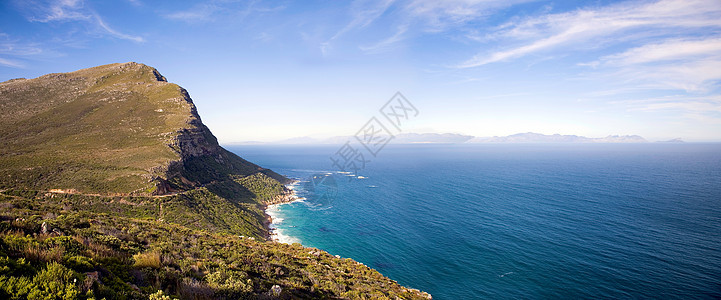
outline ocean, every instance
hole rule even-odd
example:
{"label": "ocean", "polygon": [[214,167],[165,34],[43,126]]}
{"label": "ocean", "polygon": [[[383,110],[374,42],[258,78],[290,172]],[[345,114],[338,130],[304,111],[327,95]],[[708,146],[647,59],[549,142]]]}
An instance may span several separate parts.
{"label": "ocean", "polygon": [[272,208],[280,240],[299,243],[362,262],[403,285],[431,293],[435,299],[602,298],[680,298],[721,299],[721,144],[524,144],[388,145],[354,177],[333,168],[330,158],[340,146],[293,146],[263,145],[229,146],[229,150],[255,163],[302,181],[294,187],[302,201]]}

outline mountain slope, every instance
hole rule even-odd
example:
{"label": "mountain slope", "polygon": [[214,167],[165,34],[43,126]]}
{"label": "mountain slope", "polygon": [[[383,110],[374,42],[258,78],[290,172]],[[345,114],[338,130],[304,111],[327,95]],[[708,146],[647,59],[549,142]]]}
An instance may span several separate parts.
{"label": "mountain slope", "polygon": [[[281,182],[288,181],[281,176],[244,160],[220,147],[212,134],[202,122],[188,93],[177,85],[170,83],[154,68],[135,63],[107,65],[64,74],[51,74],[32,79],[21,79],[0,83],[0,187],[21,187],[35,189],[67,189],[87,193],[106,193],[139,195],[160,194],[186,189],[213,181],[227,179],[227,175],[248,175],[261,172]],[[198,168],[199,164],[212,160],[217,162],[213,168]]]}
{"label": "mountain slope", "polygon": [[0,83],[0,299],[94,299],[160,299],[162,294],[188,299],[289,298],[422,298],[428,295],[404,287],[354,260],[337,258],[316,249],[265,241],[268,235],[265,205],[287,200],[291,192],[283,185],[291,181],[270,170],[257,166],[220,147],[215,137],[202,122],[187,91],[169,82],[154,68],[134,62],[100,66],[69,73],[51,74],[32,79],[18,79]]}

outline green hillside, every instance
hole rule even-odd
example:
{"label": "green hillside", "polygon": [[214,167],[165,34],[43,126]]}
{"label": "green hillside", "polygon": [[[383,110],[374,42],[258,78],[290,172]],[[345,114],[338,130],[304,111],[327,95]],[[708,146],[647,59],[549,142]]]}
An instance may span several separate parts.
{"label": "green hillside", "polygon": [[[269,170],[264,170],[222,149],[213,135],[202,123],[187,92],[177,85],[170,83],[154,68],[135,63],[100,66],[69,73],[51,74],[32,79],[16,79],[0,84],[0,179],[0,188],[53,189],[73,190],[84,193],[141,195],[157,193],[156,188],[162,186],[175,190],[182,190],[214,180],[224,180],[229,175],[248,175],[260,171],[280,181],[287,180]],[[213,161],[217,162],[212,168],[201,170],[203,165]]]}
{"label": "green hillside", "polygon": [[215,137],[202,122],[188,93],[177,85],[170,83],[154,68],[136,62],[101,66],[69,73],[51,74],[32,79],[17,79],[0,83],[0,299],[163,299],[167,297],[186,299],[290,298],[425,298],[427,294],[403,287],[373,270],[350,259],[340,259],[318,250],[268,241],[267,217],[263,211],[266,204],[285,201],[291,194],[285,186],[290,180],[270,170],[257,166],[220,147]]}

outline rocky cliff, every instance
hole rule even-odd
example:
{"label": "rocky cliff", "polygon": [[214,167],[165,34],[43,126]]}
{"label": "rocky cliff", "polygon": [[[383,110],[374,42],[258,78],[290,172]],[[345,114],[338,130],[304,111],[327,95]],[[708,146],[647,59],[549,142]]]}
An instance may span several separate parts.
{"label": "rocky cliff", "polygon": [[246,176],[260,171],[282,183],[288,182],[286,178],[244,160],[220,147],[215,137],[203,123],[187,90],[167,81],[155,68],[133,62],[121,64],[112,64],[66,73],[51,74],[32,79],[18,79],[0,83],[0,179],[0,187],[22,187],[30,189],[71,189],[83,192],[143,195],[148,194],[165,194],[186,190],[212,182],[227,180],[232,176]]}

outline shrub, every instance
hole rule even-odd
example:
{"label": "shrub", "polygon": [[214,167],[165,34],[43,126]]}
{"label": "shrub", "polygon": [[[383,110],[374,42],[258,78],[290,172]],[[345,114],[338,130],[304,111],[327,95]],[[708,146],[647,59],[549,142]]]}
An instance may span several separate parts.
{"label": "shrub", "polygon": [[0,275],[15,276],[21,276],[34,274],[35,270],[24,258],[20,258],[16,260],[8,257],[0,257]]}
{"label": "shrub", "polygon": [[171,298],[170,296],[163,294],[165,293],[161,290],[158,290],[157,292],[150,295],[149,296],[149,300],[171,300],[176,298]]}
{"label": "shrub", "polygon": [[28,236],[24,236],[22,232],[16,231],[14,232],[7,233],[2,237],[3,241],[4,247],[11,252],[20,253],[29,246],[39,245],[38,241]]}
{"label": "shrub", "polygon": [[75,255],[77,256],[72,256],[67,258],[65,261],[65,265],[66,265],[72,269],[77,271],[84,272],[90,271],[94,268],[92,259],[84,256],[79,256]]}
{"label": "shrub", "polygon": [[135,262],[134,265],[135,267],[142,268],[148,267],[156,269],[160,268],[161,266],[160,254],[156,251],[150,251],[152,252],[139,253],[132,256]]}
{"label": "shrub", "polygon": [[0,276],[0,298],[9,299],[25,299],[30,292],[34,287],[33,283],[29,278],[25,277],[12,277]]}
{"label": "shrub", "polygon": [[119,256],[118,252],[102,244],[86,239],[85,243],[90,251],[91,255],[96,259],[101,258],[99,259],[114,257]]}
{"label": "shrub", "polygon": [[75,238],[68,236],[56,236],[58,237],[53,237],[46,239],[43,243],[49,247],[58,246],[63,247],[66,253],[73,255],[77,255],[82,253],[85,247],[79,242]]}
{"label": "shrub", "polygon": [[56,246],[48,249],[40,246],[34,245],[27,245],[25,249],[22,252],[23,256],[27,258],[32,261],[43,262],[60,262],[65,252],[64,247],[60,246]]}
{"label": "shrub", "polygon": [[213,299],[214,293],[213,289],[206,284],[202,282],[198,281],[193,278],[185,277],[178,288],[178,293],[182,299]]}
{"label": "shrub", "polygon": [[67,300],[76,299],[79,294],[79,290],[77,285],[78,279],[78,274],[64,266],[54,262],[47,265],[47,267],[36,275],[33,279],[32,283],[34,286],[28,295],[28,299],[58,299]]}
{"label": "shrub", "polygon": [[67,228],[75,228],[80,229],[85,228],[89,228],[90,224],[88,220],[82,216],[78,214],[73,214],[69,215],[62,215],[57,218],[56,221],[57,224]]}
{"label": "shrub", "polygon": [[248,278],[248,274],[242,271],[237,271],[222,269],[206,275],[205,279],[210,287],[216,290],[219,294],[232,298],[238,297],[244,294],[252,292],[253,290],[252,280]]}
{"label": "shrub", "polygon": [[122,243],[122,241],[118,238],[114,236],[110,235],[99,235],[95,237],[95,240],[99,243],[117,250],[121,247]]}

